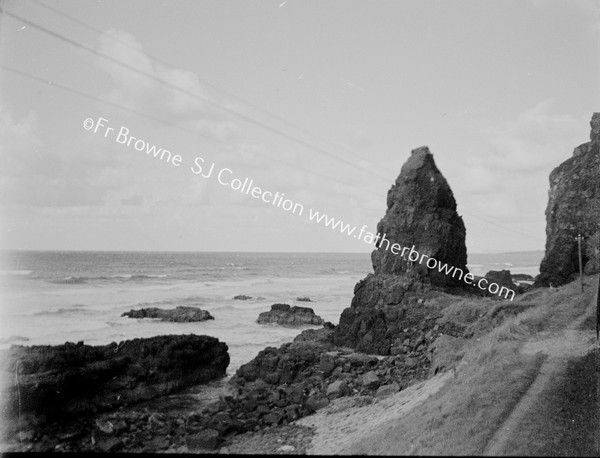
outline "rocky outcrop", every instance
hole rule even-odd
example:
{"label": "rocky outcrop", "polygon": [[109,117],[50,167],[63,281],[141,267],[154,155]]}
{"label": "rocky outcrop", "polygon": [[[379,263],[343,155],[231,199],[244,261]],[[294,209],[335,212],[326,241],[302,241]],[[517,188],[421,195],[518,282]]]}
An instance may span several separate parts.
{"label": "rocky outcrop", "polygon": [[285,326],[319,325],[324,323],[323,319],[319,316],[315,314],[313,308],[295,306],[291,307],[287,304],[273,304],[270,311],[261,313],[256,321],[260,324],[274,323]]}
{"label": "rocky outcrop", "polygon": [[208,320],[212,320],[215,318],[208,312],[196,307],[179,306],[174,309],[144,308],[137,310],[132,309],[128,312],[123,313],[121,316],[125,316],[131,318],[144,318],[159,319],[163,321],[176,322],[195,322]]}
{"label": "rocky outcrop", "polygon": [[[456,211],[456,203],[449,185],[436,166],[432,155],[426,146],[413,150],[395,183],[388,192],[386,214],[377,226],[379,238],[371,257],[374,271],[356,285],[351,306],[343,312],[338,326],[333,335],[333,343],[342,346],[349,346],[359,351],[384,355],[401,352],[403,342],[420,340],[426,333],[435,311],[429,310],[423,299],[427,292],[433,288],[462,286],[461,276],[467,273],[466,262],[465,228],[462,219]],[[461,269],[450,275],[440,271],[439,264]],[[432,261],[427,265],[428,258],[435,258],[435,266]]]}
{"label": "rocky outcrop", "polygon": [[591,122],[590,141],[575,148],[573,155],[550,173],[549,201],[546,211],[546,245],[545,256],[540,265],[540,274],[536,281],[536,286],[561,285],[573,279],[579,271],[578,246],[576,238],[579,233],[584,237],[582,251],[583,264],[587,273],[598,272],[598,258],[600,203],[600,113],[594,113]]}
{"label": "rocky outcrop", "polygon": [[191,335],[168,335],[142,339],[135,339],[103,346],[94,346],[70,343],[54,346],[14,346],[0,354],[3,382],[2,395],[3,415],[9,420],[19,417],[21,422],[44,423],[48,421],[62,421],[100,411],[111,410],[137,401],[149,399],[222,377],[229,363],[228,346],[214,337]]}

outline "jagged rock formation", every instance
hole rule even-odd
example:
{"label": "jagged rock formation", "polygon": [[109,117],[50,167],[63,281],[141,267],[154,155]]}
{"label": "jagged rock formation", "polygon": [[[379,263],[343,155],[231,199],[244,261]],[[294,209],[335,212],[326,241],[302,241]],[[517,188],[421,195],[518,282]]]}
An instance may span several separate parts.
{"label": "jagged rock formation", "polygon": [[315,314],[313,308],[294,306],[292,307],[288,304],[273,304],[270,311],[261,313],[256,321],[260,324],[274,323],[285,326],[319,325],[324,323],[323,319],[319,316]]}
{"label": "jagged rock formation", "polygon": [[550,173],[549,201],[546,211],[546,244],[545,255],[540,267],[540,274],[536,281],[536,286],[547,286],[551,283],[556,286],[566,283],[573,279],[579,271],[578,250],[576,236],[580,234],[585,237],[583,244],[583,264],[587,273],[598,272],[598,253],[600,213],[600,113],[594,113],[591,122],[590,141],[575,148],[573,155]]}
{"label": "jagged rock formation", "polygon": [[125,316],[131,318],[144,318],[159,319],[163,321],[176,322],[195,322],[209,320],[213,320],[214,318],[209,312],[196,307],[179,306],[174,309],[162,309],[154,307],[150,308],[144,308],[137,310],[132,309],[128,312],[123,313],[121,316]]}
{"label": "jagged rock formation", "polygon": [[142,339],[135,339],[103,346],[94,346],[70,343],[54,346],[14,346],[0,354],[2,380],[11,382],[4,383],[1,391],[4,421],[16,421],[17,415],[22,422],[42,423],[46,421],[65,421],[70,418],[112,409],[137,401],[149,399],[222,377],[229,363],[228,346],[214,337],[193,335],[168,335]]}
{"label": "jagged rock formation", "polygon": [[[463,274],[467,273],[466,263],[467,259],[464,223],[456,211],[456,203],[449,185],[436,166],[432,155],[426,146],[413,150],[409,159],[402,167],[400,175],[388,193],[386,214],[376,227],[381,237],[372,255],[374,273],[370,274],[356,285],[351,307],[344,310],[333,336],[334,343],[341,346],[349,346],[359,351],[384,355],[401,353],[405,342],[421,341],[428,322],[432,322],[433,316],[424,304],[422,297],[432,286],[443,287],[459,285],[461,276],[459,270],[450,276],[435,267],[430,268],[426,265],[427,257],[460,269]],[[419,254],[418,262],[411,259],[409,250],[402,252],[404,247],[411,248]],[[396,242],[402,249],[391,249]]]}

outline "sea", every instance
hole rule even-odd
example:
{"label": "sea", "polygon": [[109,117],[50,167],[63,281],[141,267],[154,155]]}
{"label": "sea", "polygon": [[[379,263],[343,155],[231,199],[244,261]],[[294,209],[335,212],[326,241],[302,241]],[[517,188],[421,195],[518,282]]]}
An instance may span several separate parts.
{"label": "sea", "polygon": [[[42,251],[9,250],[0,252],[0,350],[15,345],[50,345],[81,341],[90,345],[108,344],[134,338],[171,334],[194,334],[214,336],[228,345],[231,361],[226,374],[230,377],[243,364],[251,360],[261,350],[269,346],[277,347],[291,340],[304,329],[317,327],[288,328],[275,325],[260,325],[255,322],[260,313],[269,310],[273,303],[282,303],[310,307],[325,320],[337,324],[342,310],[350,305],[355,284],[372,271],[370,253],[281,253]],[[543,251],[513,253],[469,254],[469,270],[475,275],[482,275],[491,270],[509,269],[513,273],[537,274]],[[146,319],[133,319],[121,316],[125,311],[145,307],[174,308],[181,305],[198,307],[208,311],[216,319],[192,323],[172,323]],[[251,296],[248,300],[233,299],[238,295]],[[311,302],[297,301],[298,297],[309,297]]]}

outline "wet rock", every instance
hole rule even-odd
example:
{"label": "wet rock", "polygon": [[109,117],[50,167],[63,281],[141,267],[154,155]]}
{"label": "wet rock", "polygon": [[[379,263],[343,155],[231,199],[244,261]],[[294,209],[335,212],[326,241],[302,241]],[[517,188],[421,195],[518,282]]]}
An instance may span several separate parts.
{"label": "wet rock", "polygon": [[312,299],[311,301],[310,297],[305,296],[303,297],[298,297],[297,296],[296,301],[305,302],[312,302]]}
{"label": "wet rock", "polygon": [[295,306],[291,307],[287,304],[273,304],[270,311],[261,313],[258,318],[257,322],[260,324],[274,323],[285,326],[318,325],[323,325],[323,319],[315,314],[313,308]]}
{"label": "wet rock", "polygon": [[253,298],[251,296],[243,295],[238,295],[233,297],[234,300],[249,300]]}
{"label": "wet rock", "polygon": [[196,307],[179,306],[174,309],[144,308],[137,310],[132,309],[130,312],[126,312],[121,315],[131,318],[143,318],[160,319],[161,321],[178,322],[196,322],[215,319],[208,312]]}

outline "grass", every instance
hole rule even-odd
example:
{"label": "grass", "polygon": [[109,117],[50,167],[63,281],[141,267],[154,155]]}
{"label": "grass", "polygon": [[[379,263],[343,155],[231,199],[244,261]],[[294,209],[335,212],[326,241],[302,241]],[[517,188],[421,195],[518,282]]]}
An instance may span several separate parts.
{"label": "grass", "polygon": [[[522,296],[513,303],[518,313],[511,313],[509,301],[477,301],[465,299],[449,306],[444,312],[444,316],[471,326],[483,323],[480,330],[502,318],[499,324],[488,332],[472,338],[463,350],[465,354],[456,368],[455,377],[446,383],[445,387],[407,415],[376,435],[356,446],[352,453],[385,454],[481,455],[487,444],[510,414],[536,378],[540,368],[546,358],[543,354],[530,355],[522,354],[519,350],[526,340],[538,338],[540,332],[550,333],[562,329],[585,311],[595,294],[591,285],[583,295],[578,291],[579,283],[575,282],[554,290],[536,290]],[[597,285],[597,277],[593,277],[589,284]],[[537,422],[544,421],[545,417],[539,417]]]}

